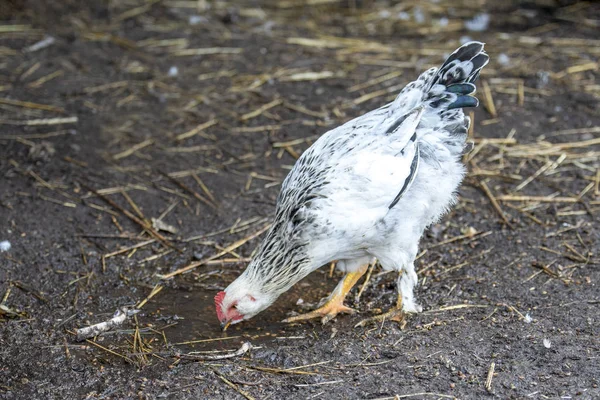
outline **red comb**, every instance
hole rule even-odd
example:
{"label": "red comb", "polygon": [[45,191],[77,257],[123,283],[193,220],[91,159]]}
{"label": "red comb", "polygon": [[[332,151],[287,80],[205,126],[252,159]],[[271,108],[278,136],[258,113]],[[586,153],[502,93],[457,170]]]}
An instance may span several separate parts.
{"label": "red comb", "polygon": [[222,291],[217,293],[218,294],[214,297],[216,308],[217,316],[219,320],[219,321],[223,321],[225,318],[225,316],[222,310],[222,303],[224,298],[226,294],[224,291]]}

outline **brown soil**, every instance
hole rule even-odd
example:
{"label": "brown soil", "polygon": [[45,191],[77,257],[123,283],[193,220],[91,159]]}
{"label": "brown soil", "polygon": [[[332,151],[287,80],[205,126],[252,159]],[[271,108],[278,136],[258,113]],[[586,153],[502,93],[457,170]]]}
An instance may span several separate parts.
{"label": "brown soil", "polygon": [[[555,1],[503,2],[423,2],[325,1],[305,6],[299,1],[245,2],[149,1],[4,1],[0,7],[0,241],[9,240],[13,247],[0,255],[0,397],[9,399],[84,398],[262,399],[493,398],[600,398],[599,279],[600,146],[598,4]],[[365,328],[352,328],[361,318],[387,308],[395,298],[394,276],[377,270],[359,302],[349,301],[362,315],[340,316],[330,323],[281,324],[286,315],[312,308],[335,284],[340,274],[330,277],[328,266],[315,272],[260,315],[221,334],[211,298],[243,270],[260,237],[240,243],[270,223],[280,183],[296,158],[318,135],[393,98],[398,89],[428,66],[437,64],[467,36],[485,42],[492,61],[482,75],[478,93],[482,106],[473,112],[475,149],[466,157],[470,173],[462,187],[458,206],[423,237],[417,296],[425,311],[410,318],[403,330],[391,323]],[[86,342],[75,341],[75,329],[109,319],[118,307],[133,306],[150,296],[153,288],[162,288],[118,329]],[[180,356],[195,351],[231,351],[250,341],[256,348],[243,356],[221,360],[192,361]],[[492,17],[484,32],[467,32],[463,22],[484,11]],[[159,217],[178,232],[160,231],[164,244],[140,226]],[[197,261],[212,260],[167,280],[159,278]],[[35,46],[50,36],[54,42]]]}

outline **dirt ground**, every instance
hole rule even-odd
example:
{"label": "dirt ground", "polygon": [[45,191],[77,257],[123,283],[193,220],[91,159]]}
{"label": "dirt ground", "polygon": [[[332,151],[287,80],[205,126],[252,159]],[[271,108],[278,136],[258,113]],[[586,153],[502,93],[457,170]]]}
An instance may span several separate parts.
{"label": "dirt ground", "polygon": [[[599,191],[600,165],[599,4],[558,1],[410,1],[397,3],[381,1],[291,0],[265,2],[138,0],[106,1],[3,1],[0,7],[0,241],[10,241],[11,249],[0,253],[0,399],[157,399],[351,399],[416,398],[600,399]],[[482,105],[472,112],[474,150],[464,157],[469,169],[457,207],[424,235],[417,267],[420,281],[416,294],[425,311],[411,317],[403,328],[391,323],[354,329],[360,319],[384,310],[395,301],[395,277],[376,268],[358,303],[355,289],[347,302],[362,314],[340,316],[323,327],[318,321],[287,326],[278,321],[314,306],[336,283],[340,275],[322,267],[254,319],[221,334],[211,298],[243,270],[272,216],[279,185],[296,158],[323,132],[388,101],[423,69],[437,64],[468,37],[485,42],[492,61],[483,72],[477,93]],[[76,341],[75,329],[108,320],[118,308],[127,306],[141,310],[117,329],[86,341]],[[249,353],[222,359],[210,357],[231,355],[246,341],[255,346]]]}

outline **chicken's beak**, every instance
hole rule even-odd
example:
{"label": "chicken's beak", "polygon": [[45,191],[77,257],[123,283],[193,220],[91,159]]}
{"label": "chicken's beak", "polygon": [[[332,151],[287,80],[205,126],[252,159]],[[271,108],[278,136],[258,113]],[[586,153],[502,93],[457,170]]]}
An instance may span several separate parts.
{"label": "chicken's beak", "polygon": [[223,332],[225,332],[231,324],[232,323],[230,319],[229,321],[223,322],[221,324],[221,328]]}

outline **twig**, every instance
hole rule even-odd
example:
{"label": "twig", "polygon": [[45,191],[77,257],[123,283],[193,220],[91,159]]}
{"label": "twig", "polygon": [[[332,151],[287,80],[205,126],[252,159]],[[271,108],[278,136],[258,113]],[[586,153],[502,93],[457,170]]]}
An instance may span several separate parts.
{"label": "twig", "polygon": [[153,5],[162,0],[149,0],[144,5],[130,9],[115,17],[115,22],[119,22],[123,21],[127,19],[133,18],[150,10]]}
{"label": "twig", "polygon": [[486,195],[489,199],[493,207],[500,216],[505,223],[512,229],[514,229],[513,225],[510,222],[503,211],[498,202],[485,182],[486,181],[481,181],[480,186]]}
{"label": "twig", "polygon": [[305,371],[290,370],[274,368],[257,366],[247,366],[246,368],[265,372],[279,374],[303,375],[315,375],[319,374],[320,376],[320,373]]}
{"label": "twig", "polygon": [[122,196],[123,196],[130,205],[134,211],[138,216],[141,220],[146,220],[146,218],[143,214],[141,210],[133,200],[127,193],[126,191],[121,191]]}
{"label": "twig", "polygon": [[13,283],[9,282],[8,287],[1,301],[0,300],[0,304],[2,304],[6,303],[7,300],[10,295],[12,288],[12,284]]}
{"label": "twig", "polygon": [[113,159],[118,160],[125,158],[131,155],[137,151],[142,149],[154,143],[154,139],[147,139],[142,142],[135,145],[126,150],[123,151],[117,154],[113,155]]}
{"label": "twig", "polygon": [[218,120],[214,119],[212,119],[207,122],[203,123],[188,131],[183,133],[176,136],[176,141],[181,141],[185,139],[190,138],[198,134],[202,131],[218,123]]}
{"label": "twig", "polygon": [[401,75],[403,71],[394,71],[384,75],[353,86],[346,90],[350,93],[359,90],[361,90],[374,85],[379,84],[386,81],[397,77]]}
{"label": "twig", "polygon": [[279,105],[283,102],[281,99],[276,99],[268,103],[253,111],[243,115],[241,118],[242,122],[256,117],[260,115],[264,112],[270,109]]}
{"label": "twig", "polygon": [[307,387],[323,385],[335,384],[345,382],[342,380],[338,380],[334,381],[331,381],[321,382],[309,384],[296,384],[293,386],[298,387]]}
{"label": "twig", "polygon": [[490,307],[488,305],[466,304],[456,304],[458,305],[445,306],[438,308],[440,309],[432,310],[428,310],[423,312],[424,314],[427,313],[431,313],[449,311],[458,309],[471,308],[486,308]]}
{"label": "twig", "polygon": [[572,197],[562,197],[540,196],[527,196],[507,195],[497,196],[497,200],[503,201],[507,201],[528,202],[526,201],[535,202],[563,203],[575,203],[579,202],[579,199]]}
{"label": "twig", "polygon": [[358,292],[355,297],[355,303],[358,303],[362,294],[368,285],[369,282],[375,266],[376,262],[370,264],[367,272],[366,277]]}
{"label": "twig", "polygon": [[427,248],[430,249],[457,241],[465,239],[471,239],[476,237],[481,238],[489,235],[493,233],[492,231],[489,231],[485,232],[479,232],[469,233],[457,236],[432,245]]}
{"label": "twig", "polygon": [[125,356],[107,348],[89,339],[85,339],[87,343],[91,344],[111,354],[119,357],[132,364],[134,364],[133,360]]}
{"label": "twig", "polygon": [[67,117],[63,118],[56,118],[42,119],[20,120],[8,120],[0,119],[0,124],[14,125],[37,126],[46,125],[50,125],[69,124],[78,122],[78,117]]}
{"label": "twig", "polygon": [[108,258],[134,250],[138,248],[143,247],[149,244],[156,242],[155,238],[150,240],[146,240],[142,242],[113,252],[109,253],[103,255],[104,258]]}
{"label": "twig", "polygon": [[243,52],[243,48],[237,48],[215,47],[210,48],[206,48],[186,49],[178,50],[172,53],[175,56],[194,56],[203,55],[226,54],[237,54]]}
{"label": "twig", "polygon": [[69,201],[62,201],[55,199],[54,199],[51,197],[45,196],[42,194],[40,194],[40,198],[43,200],[45,200],[55,204],[58,204],[65,207],[73,208],[77,208],[77,204],[73,203],[72,203]]}
{"label": "twig", "polygon": [[161,291],[161,290],[165,287],[157,284],[152,290],[150,294],[143,300],[137,304],[135,308],[139,310],[140,309],[153,297]]}
{"label": "twig", "polygon": [[263,233],[270,228],[271,224],[267,224],[263,228],[251,235],[245,238],[239,240],[228,246],[220,252],[204,260],[199,261],[165,275],[158,275],[159,278],[164,280],[169,279],[175,276],[191,270],[198,267],[223,255],[229,253],[247,242],[259,236]]}
{"label": "twig", "polygon": [[213,371],[222,381],[239,393],[248,400],[256,400],[250,394],[243,390],[223,376],[222,374],[216,371]]}
{"label": "twig", "polygon": [[491,388],[494,372],[495,367],[495,363],[493,362],[492,362],[489,368],[485,385],[487,391],[490,392],[492,391]]}
{"label": "twig", "polygon": [[64,74],[64,70],[58,70],[54,72],[40,78],[35,81],[28,84],[27,86],[30,88],[36,88],[40,87],[47,82]]}
{"label": "twig", "polygon": [[222,341],[235,339],[240,337],[242,336],[227,336],[229,337],[217,338],[201,339],[197,340],[182,342],[177,343],[173,343],[173,345],[186,345],[200,343],[205,343],[209,342]]}
{"label": "twig", "polygon": [[16,100],[12,99],[0,98],[0,104],[4,104],[21,107],[25,108],[36,109],[54,112],[63,113],[67,112],[63,108],[50,105],[36,103],[25,101]]}
{"label": "twig", "polygon": [[372,400],[395,400],[404,398],[417,397],[430,396],[436,398],[445,398],[456,399],[456,397],[454,396],[437,393],[429,392],[419,392],[421,393],[416,393],[400,395],[397,395],[393,397],[377,398]]}
{"label": "twig", "polygon": [[187,354],[180,354],[179,358],[183,359],[192,360],[220,360],[238,357],[243,355],[252,349],[253,347],[250,342],[244,342],[239,349],[232,353],[221,355],[202,355],[189,353]]}
{"label": "twig", "polygon": [[115,202],[111,199],[101,194],[97,191],[87,185],[80,182],[81,185],[108,203],[113,207],[120,211],[131,220],[142,227],[146,231],[157,239],[162,243],[167,246],[174,249],[180,253],[183,251],[179,249],[172,244],[164,237],[159,233],[149,224],[143,221],[127,210],[120,206]]}
{"label": "twig", "polygon": [[77,329],[77,336],[76,340],[79,341],[93,337],[110,330],[121,325],[127,318],[140,311],[136,309],[130,309],[126,307],[122,307],[116,311],[112,318],[106,321],[97,324],[82,328]]}
{"label": "twig", "polygon": [[166,177],[178,186],[184,190],[191,194],[198,200],[214,209],[217,209],[217,206],[210,201],[177,179],[162,171],[160,171],[161,174]]}
{"label": "twig", "polygon": [[493,118],[497,118],[498,115],[496,109],[493,99],[492,95],[491,90],[487,82],[488,81],[483,80],[482,83],[483,95],[482,100],[483,98],[484,105],[487,110]]}
{"label": "twig", "polygon": [[193,173],[192,174],[192,178],[193,177],[204,192],[210,199],[212,201],[214,205],[218,206],[218,203],[212,193],[209,189],[195,172]]}
{"label": "twig", "polygon": [[23,283],[19,281],[11,281],[10,283],[21,290],[32,295],[39,300],[45,303],[48,303],[48,300],[39,293],[29,287]]}
{"label": "twig", "polygon": [[518,185],[514,190],[515,192],[520,190],[530,183],[540,175],[546,172],[546,171],[555,169],[560,163],[566,159],[566,154],[562,154],[556,161],[549,161],[543,166],[539,169],[531,176]]}

